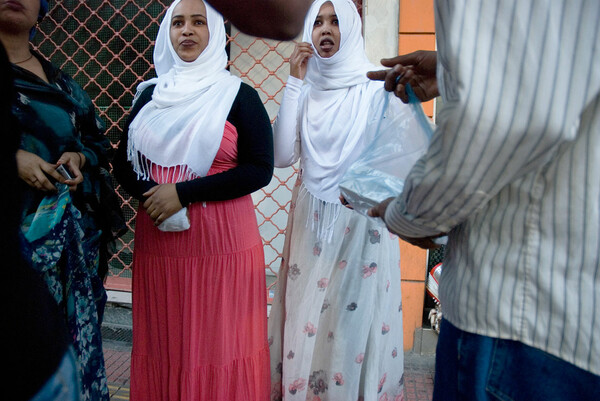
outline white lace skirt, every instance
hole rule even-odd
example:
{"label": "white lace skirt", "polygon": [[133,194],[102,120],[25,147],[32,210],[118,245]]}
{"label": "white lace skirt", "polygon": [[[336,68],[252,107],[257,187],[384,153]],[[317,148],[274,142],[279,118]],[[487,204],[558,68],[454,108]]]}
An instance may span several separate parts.
{"label": "white lace skirt", "polygon": [[269,338],[271,357],[271,400],[392,401],[402,400],[403,388],[403,341],[398,238],[390,234],[380,220],[369,218],[338,205],[328,204],[313,197],[299,181],[294,190],[282,265],[269,320]]}

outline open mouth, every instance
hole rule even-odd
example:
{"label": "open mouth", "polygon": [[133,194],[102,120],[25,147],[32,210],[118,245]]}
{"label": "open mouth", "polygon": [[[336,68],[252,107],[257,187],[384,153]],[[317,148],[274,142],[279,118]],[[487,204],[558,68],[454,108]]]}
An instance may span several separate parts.
{"label": "open mouth", "polygon": [[320,47],[322,51],[327,52],[331,51],[333,48],[334,47],[334,43],[332,39],[328,38],[323,38],[319,43],[319,47]]}

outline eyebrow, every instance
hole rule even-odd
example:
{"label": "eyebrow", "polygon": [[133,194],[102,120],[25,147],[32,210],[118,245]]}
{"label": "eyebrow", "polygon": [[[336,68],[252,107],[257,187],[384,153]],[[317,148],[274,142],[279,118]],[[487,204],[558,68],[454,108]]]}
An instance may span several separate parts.
{"label": "eyebrow", "polygon": [[331,14],[318,14],[316,18],[337,18],[337,14],[335,13]]}
{"label": "eyebrow", "polygon": [[[190,16],[193,17],[202,17],[206,18],[206,16],[202,14],[194,14]],[[176,15],[172,16],[172,19],[179,18],[184,18],[184,15]]]}

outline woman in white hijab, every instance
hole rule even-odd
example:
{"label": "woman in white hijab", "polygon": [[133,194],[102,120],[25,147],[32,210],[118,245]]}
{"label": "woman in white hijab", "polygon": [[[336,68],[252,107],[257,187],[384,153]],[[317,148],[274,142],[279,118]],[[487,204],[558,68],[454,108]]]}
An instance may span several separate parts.
{"label": "woman in white hijab", "polygon": [[222,16],[200,0],[176,0],[168,9],[160,26],[154,52],[154,63],[158,77],[140,85],[114,164],[115,175],[124,189],[140,201],[136,222],[133,272],[133,343],[131,373],[131,401],[265,400],[269,392],[269,360],[266,325],[266,297],[263,247],[250,194],[269,183],[273,169],[272,131],[269,119],[257,92],[227,71],[226,38]]}
{"label": "woman in white hijab", "polygon": [[[293,193],[282,265],[269,320],[269,341],[271,352],[271,400],[384,400],[397,401],[403,398],[403,341],[398,238],[389,235],[383,223],[344,207],[340,202],[338,184],[349,166],[361,154],[369,140],[365,135],[368,122],[379,117],[387,95],[381,82],[369,81],[365,73],[377,67],[369,63],[364,50],[360,16],[351,0],[316,0],[306,18],[302,43],[297,45],[290,59],[290,74],[278,116],[274,126],[275,166],[288,167],[300,159],[300,174]],[[409,107],[394,99],[389,107]]]}

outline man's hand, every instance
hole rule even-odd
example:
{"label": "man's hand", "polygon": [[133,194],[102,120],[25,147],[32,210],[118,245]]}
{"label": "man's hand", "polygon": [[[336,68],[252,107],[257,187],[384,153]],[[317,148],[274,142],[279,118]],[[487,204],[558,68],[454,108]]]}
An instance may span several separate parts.
{"label": "man's hand", "polygon": [[[386,225],[388,230],[398,236],[403,240],[415,246],[425,249],[432,249],[439,248],[441,245],[434,242],[434,238],[435,239],[443,236],[447,234],[442,233],[438,235],[430,237],[418,238],[408,237],[397,233],[390,229],[390,227]],[[377,205],[372,208],[368,210],[368,215],[372,217],[379,217],[385,222],[384,218],[387,208],[391,202],[396,198],[391,197],[386,199]]]}
{"label": "man's hand", "polygon": [[171,216],[184,207],[180,203],[175,184],[161,184],[151,188],[151,189],[142,195],[147,198],[143,205],[149,215],[154,222],[156,226],[160,225],[163,221]]}
{"label": "man's hand", "polygon": [[384,220],[385,213],[389,204],[396,198],[392,197],[389,197],[381,202],[377,205],[368,210],[368,216],[373,217],[379,217]]}
{"label": "man's hand", "polygon": [[392,68],[388,70],[372,71],[367,73],[368,79],[385,81],[385,90],[391,91],[405,103],[408,103],[408,96],[405,89],[406,84],[410,84],[416,96],[422,101],[427,101],[439,96],[436,74],[437,62],[437,53],[434,51],[417,51],[409,54],[381,60],[382,65]]}

